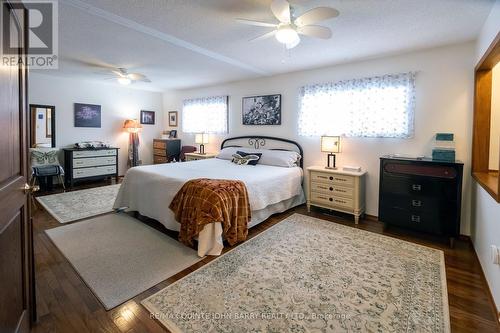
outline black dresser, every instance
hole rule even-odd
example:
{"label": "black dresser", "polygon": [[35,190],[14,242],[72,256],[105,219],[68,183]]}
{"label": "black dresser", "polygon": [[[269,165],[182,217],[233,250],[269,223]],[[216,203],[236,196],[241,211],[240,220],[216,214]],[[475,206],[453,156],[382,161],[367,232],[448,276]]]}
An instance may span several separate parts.
{"label": "black dresser", "polygon": [[379,214],[379,220],[386,225],[392,225],[438,235],[450,237],[450,246],[453,246],[454,237],[458,237],[460,230],[463,164],[459,162],[436,161],[429,159],[412,159],[388,157],[380,158]]}

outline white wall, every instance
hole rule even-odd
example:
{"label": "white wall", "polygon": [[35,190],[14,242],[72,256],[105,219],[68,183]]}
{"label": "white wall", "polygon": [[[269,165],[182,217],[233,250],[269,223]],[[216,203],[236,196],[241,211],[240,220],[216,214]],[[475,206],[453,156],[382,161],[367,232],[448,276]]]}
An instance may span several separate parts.
{"label": "white wall", "polygon": [[[66,147],[80,141],[102,141],[119,148],[119,174],[123,176],[127,167],[128,141],[128,134],[122,130],[123,122],[127,119],[139,119],[141,109],[146,110],[156,111],[156,125],[143,125],[143,129],[140,134],[141,143],[140,148],[140,159],[146,164],[152,164],[152,139],[160,136],[163,129],[162,94],[154,92],[144,91],[117,86],[110,84],[54,77],[31,72],[29,83],[29,96],[31,104],[55,105],[56,126],[55,130],[57,147]],[[101,128],[74,128],[74,103],[85,103],[101,105]]]}
{"label": "white wall", "polygon": [[[479,185],[473,180],[472,193],[471,228],[471,235],[474,246],[487,280],[498,310],[500,313],[500,266],[492,263],[490,257],[490,245],[496,245],[500,247],[500,226],[499,222],[500,210],[500,205]],[[497,0],[480,34],[476,47],[476,63],[479,61],[493,40],[500,31],[500,0]]]}
{"label": "white wall", "polygon": [[500,63],[493,68],[492,81],[492,90],[491,113],[491,118],[490,141],[490,151],[489,170],[498,170],[500,161]]}
{"label": "white wall", "polygon": [[[281,75],[258,79],[235,82],[204,88],[164,93],[164,110],[182,110],[182,99],[214,95],[230,95],[229,136],[252,134],[268,135],[294,139],[303,144],[305,166],[326,164],[326,155],[320,152],[320,137],[299,137],[297,133],[298,93],[299,87],[307,84],[373,76],[383,74],[417,71],[415,135],[414,139],[383,139],[351,138],[343,140],[343,152],[338,155],[339,165],[358,165],[368,171],[367,184],[367,214],[378,215],[378,191],[379,157],[385,154],[396,153],[430,156],[433,138],[436,132],[455,132],[457,147],[457,158],[465,162],[463,208],[461,230],[463,234],[469,234],[470,170],[471,123],[472,119],[471,111],[472,106],[474,43],[467,43],[449,46],[367,61]],[[243,126],[241,118],[241,105],[243,96],[282,93],[282,126]],[[207,150],[218,150],[221,137],[211,137],[212,142],[208,146]],[[180,132],[184,144],[194,142],[192,135],[186,135]]]}

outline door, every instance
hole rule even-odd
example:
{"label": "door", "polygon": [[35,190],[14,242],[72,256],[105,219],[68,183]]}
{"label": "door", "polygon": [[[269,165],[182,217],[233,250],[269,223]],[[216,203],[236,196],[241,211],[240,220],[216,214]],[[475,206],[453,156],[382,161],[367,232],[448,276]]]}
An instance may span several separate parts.
{"label": "door", "polygon": [[[32,235],[29,206],[29,196],[25,187],[28,181],[27,166],[27,125],[28,119],[26,91],[27,81],[27,71],[24,67],[19,65],[11,66],[0,64],[0,214],[0,332],[27,332],[29,328],[32,305],[34,297],[33,286],[33,260]],[[18,40],[19,45],[23,45],[23,31],[25,12],[16,9],[15,13],[6,0],[0,0],[1,10],[6,10],[13,14],[10,20],[10,37]]]}

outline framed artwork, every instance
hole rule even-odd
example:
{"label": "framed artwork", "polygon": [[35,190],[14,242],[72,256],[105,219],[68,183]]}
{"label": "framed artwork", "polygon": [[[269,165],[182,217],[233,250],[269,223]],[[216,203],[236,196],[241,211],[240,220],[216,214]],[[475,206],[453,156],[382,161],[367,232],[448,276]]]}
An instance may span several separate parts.
{"label": "framed artwork", "polygon": [[244,97],[242,103],[242,117],[243,125],[281,125],[281,94],[277,94],[275,95],[256,96],[248,97]]}
{"label": "framed artwork", "polygon": [[141,110],[140,115],[140,122],[141,124],[154,125],[155,123],[155,113],[156,112],[152,111]]}
{"label": "framed artwork", "polygon": [[170,111],[168,112],[169,122],[169,126],[172,127],[177,127],[178,125],[178,112],[176,111]]}
{"label": "framed artwork", "polygon": [[101,105],[84,104],[80,103],[74,103],[74,127],[86,127],[101,128]]}
{"label": "framed artwork", "polygon": [[169,133],[169,138],[177,138],[177,130],[171,130]]}

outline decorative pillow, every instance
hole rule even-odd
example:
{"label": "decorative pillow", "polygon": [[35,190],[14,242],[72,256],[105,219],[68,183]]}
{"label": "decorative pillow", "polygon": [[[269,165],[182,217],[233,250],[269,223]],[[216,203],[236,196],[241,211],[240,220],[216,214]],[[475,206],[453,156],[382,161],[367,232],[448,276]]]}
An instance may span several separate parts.
{"label": "decorative pillow", "polygon": [[45,148],[31,148],[30,151],[31,161],[31,165],[33,166],[56,165],[60,165],[59,161],[58,156],[59,149]]}
{"label": "decorative pillow", "polygon": [[231,162],[236,164],[239,165],[256,165],[260,157],[261,156],[259,156],[255,154],[246,154],[245,156],[241,156],[241,155],[237,153],[235,154],[234,154],[232,159]]}
{"label": "decorative pillow", "polygon": [[237,147],[226,147],[221,150],[217,157],[217,158],[221,159],[232,160],[234,154],[236,154],[243,149],[248,153],[254,154],[257,153],[263,154],[258,162],[260,164],[283,167],[293,167],[298,166],[301,158],[300,154],[294,151],[277,150],[261,149],[247,148]]}
{"label": "decorative pillow", "polygon": [[[235,153],[243,158],[247,157],[249,158],[248,165],[257,165],[262,155],[262,153],[249,153],[241,151],[237,151],[237,153]],[[257,157],[257,159],[254,158]]]}

